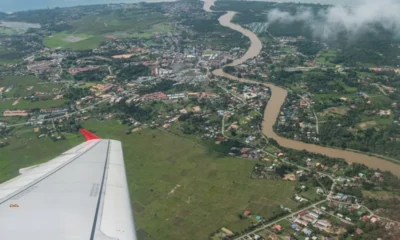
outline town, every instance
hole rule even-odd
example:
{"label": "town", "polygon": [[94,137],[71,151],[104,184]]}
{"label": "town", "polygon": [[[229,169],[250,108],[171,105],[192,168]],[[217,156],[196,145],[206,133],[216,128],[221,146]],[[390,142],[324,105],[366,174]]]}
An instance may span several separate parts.
{"label": "town", "polygon": [[[194,239],[320,239],[362,239],[367,236],[376,239],[395,239],[400,233],[398,182],[395,172],[369,168],[362,164],[311,152],[286,148],[264,134],[264,112],[274,93],[265,83],[277,85],[288,91],[273,128],[280,137],[312,144],[376,156],[397,165],[400,146],[399,66],[387,64],[348,64],[342,49],[321,40],[313,40],[301,34],[294,36],[267,29],[260,19],[271,6],[267,3],[231,4],[219,0],[213,7],[216,12],[203,12],[203,1],[183,0],[177,2],[97,5],[32,11],[37,21],[30,24],[28,14],[20,11],[1,18],[0,37],[0,153],[11,157],[13,152],[25,149],[27,142],[34,142],[38,147],[67,145],[83,140],[77,136],[78,130],[84,126],[94,132],[109,129],[105,136],[139,140],[148,138],[146,145],[162,150],[156,143],[163,140],[169,144],[181,141],[182,146],[175,146],[170,157],[157,159],[169,169],[192,165],[200,155],[205,162],[215,160],[206,166],[196,162],[196,168],[206,169],[209,180],[227,182],[219,185],[188,175],[184,169],[176,176],[166,174],[157,176],[157,164],[150,166],[153,149],[139,150],[142,155],[130,152],[127,156],[158,177],[151,182],[139,182],[140,196],[134,199],[134,214],[138,221],[138,233],[158,238],[173,239],[180,235]],[[238,32],[219,25],[218,19],[229,7],[241,9],[240,15],[232,20],[257,34],[263,46],[258,55],[235,66],[231,63],[245,55],[251,43]],[[184,203],[174,203],[170,210],[161,209],[162,201],[170,203],[177,195],[186,197]],[[3,167],[22,168],[28,163],[15,163],[20,155],[1,163]],[[215,167],[226,158],[247,164],[241,169],[230,162],[220,168]],[[218,69],[240,80],[236,81],[214,74]],[[196,183],[208,190],[200,193],[191,192]],[[5,181],[16,173],[6,173],[0,182]],[[215,195],[225,199],[208,203]],[[54,153],[39,155],[44,161]],[[162,192],[157,202],[152,194]],[[253,16],[247,16],[259,5]],[[192,151],[193,155],[178,157]],[[12,24],[15,18],[22,24]],[[154,228],[153,220],[161,225]],[[207,206],[214,210],[198,209]]]}

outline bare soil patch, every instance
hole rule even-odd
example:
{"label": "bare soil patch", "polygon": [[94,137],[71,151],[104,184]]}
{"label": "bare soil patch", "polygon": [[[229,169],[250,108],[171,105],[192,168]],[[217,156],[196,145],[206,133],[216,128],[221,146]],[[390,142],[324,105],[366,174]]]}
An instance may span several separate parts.
{"label": "bare soil patch", "polygon": [[365,129],[371,127],[376,126],[377,122],[376,124],[376,121],[368,121],[366,122],[361,123],[360,122],[359,127],[364,130]]}
{"label": "bare soil patch", "polygon": [[325,116],[333,114],[340,115],[344,115],[348,112],[349,108],[345,107],[331,107],[326,109],[322,112],[318,114],[321,116]]}
{"label": "bare soil patch", "polygon": [[296,181],[296,177],[295,174],[291,173],[292,174],[285,174],[283,178],[283,179],[292,181]]}

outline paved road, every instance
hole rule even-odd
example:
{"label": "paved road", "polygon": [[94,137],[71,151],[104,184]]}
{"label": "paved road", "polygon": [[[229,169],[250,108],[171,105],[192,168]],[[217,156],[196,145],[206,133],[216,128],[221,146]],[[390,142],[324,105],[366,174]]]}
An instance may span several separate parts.
{"label": "paved road", "polygon": [[325,200],[327,199],[323,200],[322,200],[311,205],[295,212],[290,214],[290,215],[285,216],[267,224],[260,227],[246,234],[234,239],[240,240],[244,239],[244,236],[246,236],[250,234],[254,234],[255,233],[271,226],[281,221],[286,219],[287,218],[292,217],[303,211],[308,209],[313,208],[317,205],[318,205],[328,200]]}
{"label": "paved road", "polygon": [[[83,108],[79,110],[68,114],[69,117],[81,112],[91,109],[93,109],[98,105],[106,101],[109,101],[112,97],[116,97],[118,96],[114,96],[106,98],[105,98],[100,101],[97,102],[87,107]],[[66,116],[67,115],[63,115],[61,116],[45,119],[47,121],[53,121],[59,119],[65,118]],[[15,124],[5,126],[7,127],[9,127],[22,126],[30,123],[29,121],[27,122]],[[135,94],[126,94],[128,95],[120,96],[118,97],[128,97]]]}

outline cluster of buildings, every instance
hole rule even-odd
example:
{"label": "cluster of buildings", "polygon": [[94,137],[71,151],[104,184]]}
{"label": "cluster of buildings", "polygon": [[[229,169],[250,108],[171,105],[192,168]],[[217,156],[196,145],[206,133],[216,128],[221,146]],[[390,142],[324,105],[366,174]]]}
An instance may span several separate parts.
{"label": "cluster of buildings", "polygon": [[6,110],[3,112],[3,116],[6,117],[26,117],[30,115],[32,113],[28,110]]}
{"label": "cluster of buildings", "polygon": [[291,228],[295,230],[297,232],[302,232],[306,234],[304,235],[310,236],[312,232],[312,231],[307,228],[307,226],[312,226],[321,230],[322,231],[330,231],[332,224],[329,220],[325,219],[323,219],[323,214],[319,209],[315,208],[309,211],[308,210],[300,212],[296,217],[292,218],[292,223]]}
{"label": "cluster of buildings", "polygon": [[[283,106],[278,118],[276,130],[281,134],[285,136],[293,138],[299,140],[310,142],[318,142],[319,140],[318,134],[317,117],[312,107],[314,103],[310,97],[308,93],[304,95],[289,95],[287,100]],[[293,131],[289,131],[286,130],[289,125]]]}
{"label": "cluster of buildings", "polygon": [[82,72],[90,71],[92,70],[96,70],[100,68],[99,66],[88,66],[86,67],[73,67],[68,69],[68,73],[72,75]]}

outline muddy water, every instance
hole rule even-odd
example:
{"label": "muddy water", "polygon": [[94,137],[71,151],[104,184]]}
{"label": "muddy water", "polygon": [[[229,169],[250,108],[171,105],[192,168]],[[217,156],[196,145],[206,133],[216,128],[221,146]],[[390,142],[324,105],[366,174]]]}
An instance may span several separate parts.
{"label": "muddy water", "polygon": [[[262,124],[262,133],[268,137],[274,139],[282,146],[288,148],[299,150],[306,150],[310,152],[321,154],[335,158],[342,158],[351,163],[361,163],[366,165],[371,168],[378,168],[384,171],[390,171],[395,175],[400,176],[400,165],[394,163],[380,158],[350,151],[335,149],[302,142],[284,138],[278,135],[273,131],[273,127],[279,115],[281,107],[286,99],[287,93],[285,89],[270,83],[262,83],[271,89],[271,97],[264,111],[264,118]],[[228,27],[243,34],[250,39],[251,44],[248,50],[241,58],[237,59],[228,65],[235,66],[241,64],[247,60],[256,56],[259,54],[262,48],[262,44],[258,37],[251,31],[231,22],[232,18],[237,13],[230,11],[220,17],[219,21],[222,26]],[[243,78],[238,78],[222,71],[222,69],[213,70],[214,75],[231,79],[237,81],[259,84],[259,82]],[[215,0],[206,0],[204,6],[204,10],[209,11]]]}

